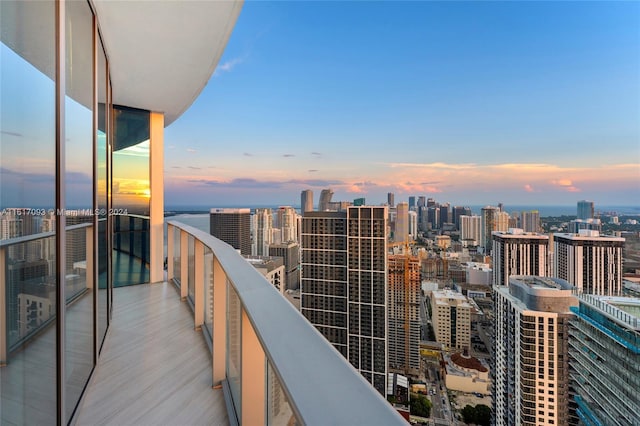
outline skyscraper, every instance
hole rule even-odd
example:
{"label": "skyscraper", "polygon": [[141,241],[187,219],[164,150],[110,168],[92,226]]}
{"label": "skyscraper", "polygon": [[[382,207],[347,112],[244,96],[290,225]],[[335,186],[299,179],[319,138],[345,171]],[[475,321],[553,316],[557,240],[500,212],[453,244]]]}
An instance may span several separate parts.
{"label": "skyscraper", "polygon": [[358,207],[348,207],[346,211],[336,212],[307,212],[302,219],[302,255],[301,312],[351,363],[382,395],[386,393],[387,343],[387,278],[388,274],[387,259],[387,207],[362,206]]}
{"label": "skyscraper", "polygon": [[389,207],[394,207],[395,205],[394,193],[393,192],[389,192],[387,195],[387,203]]}
{"label": "skyscraper", "polygon": [[330,209],[329,205],[330,205],[332,197],[334,193],[331,189],[323,189],[321,192],[318,207],[318,211],[326,211]]}
{"label": "skyscraper", "polygon": [[508,284],[510,275],[524,275],[547,276],[548,272],[547,259],[548,261],[549,238],[547,235],[532,233],[526,233],[521,229],[513,228],[506,232],[495,231],[492,235],[493,242],[492,249],[492,257],[493,285],[504,286]]}
{"label": "skyscraper", "polygon": [[414,240],[417,238],[418,234],[418,213],[414,211],[409,211],[408,214],[408,231],[410,238]]}
{"label": "skyscraper", "polygon": [[583,424],[606,425],[617,425],[632,424],[633,418],[637,421],[640,410],[640,397],[638,393],[640,386],[640,375],[637,370],[640,365],[640,299],[627,297],[609,297],[582,295],[579,299],[579,307],[570,308],[575,315],[569,329],[569,357],[570,363],[569,374],[576,404],[578,417],[585,420]]}
{"label": "skyscraper", "polygon": [[280,206],[277,211],[277,225],[280,230],[281,234],[281,242],[298,241],[297,219],[297,215],[296,210],[289,206]]}
{"label": "skyscraper", "polygon": [[251,254],[254,256],[269,256],[269,246],[272,242],[273,216],[271,208],[257,208],[251,218],[251,243],[252,247]]}
{"label": "skyscraper", "polygon": [[522,212],[520,218],[520,227],[526,232],[540,232],[540,216],[537,210]]}
{"label": "skyscraper", "polygon": [[593,201],[586,200],[582,200],[577,202],[577,219],[582,219],[584,220],[594,218],[594,205]]}
{"label": "skyscraper", "polygon": [[475,246],[480,245],[481,239],[481,229],[482,227],[481,216],[473,215],[475,216],[468,215],[460,216],[460,222],[461,240],[470,246]]}
{"label": "skyscraper", "polygon": [[432,207],[428,207],[427,214],[427,220],[428,224],[430,224],[432,229],[438,229],[439,227],[440,219],[440,211],[438,207],[436,206],[430,206]]}
{"label": "skyscraper", "polygon": [[409,210],[411,210],[415,209],[416,205],[416,197],[414,196],[410,196],[408,200],[409,200],[408,203]]}
{"label": "skyscraper", "polygon": [[240,251],[242,255],[251,255],[251,235],[250,230],[251,226],[250,209],[246,208],[212,208],[210,211],[210,234],[229,244],[236,249]]}
{"label": "skyscraper", "polygon": [[420,367],[420,353],[419,349],[421,325],[419,306],[421,299],[421,280],[420,261],[417,256],[405,254],[401,255],[390,255],[388,260],[389,264],[388,287],[388,361],[389,369],[406,374],[418,374]]}
{"label": "skyscraper", "polygon": [[471,209],[468,207],[459,206],[455,206],[453,209],[453,223],[454,223],[457,230],[461,229],[460,217],[464,215],[467,216],[471,216]]}
{"label": "skyscraper", "polygon": [[492,232],[497,230],[497,215],[499,212],[499,208],[492,206],[486,206],[481,209],[481,215],[482,227],[481,229],[482,237],[480,245],[485,248],[486,253],[491,249],[492,245],[491,240],[492,236]]}
{"label": "skyscraper", "polygon": [[303,214],[308,211],[313,211],[313,194],[312,190],[303,190],[301,193],[301,213]]}
{"label": "skyscraper", "polygon": [[394,242],[403,242],[408,241],[409,229],[409,210],[408,203],[402,202],[397,204],[396,209],[396,218],[395,225]]}
{"label": "skyscraper", "polygon": [[447,223],[452,223],[451,217],[452,213],[450,204],[449,203],[445,203],[440,205],[439,209],[440,213],[439,222],[439,228],[441,228],[442,229],[444,224]]}
{"label": "skyscraper", "polygon": [[494,286],[494,355],[492,368],[493,382],[493,414],[496,426],[511,425],[535,426],[544,424],[569,425],[569,389],[567,337],[569,322],[572,316],[570,308],[579,304],[573,286],[563,280],[546,277],[524,276],[510,276],[508,286]]}
{"label": "skyscraper", "polygon": [[554,273],[556,277],[563,279],[574,285],[584,293],[607,296],[620,295],[622,288],[622,255],[625,239],[620,237],[606,236],[600,236],[599,231],[582,230],[577,234],[560,233],[554,234]]}

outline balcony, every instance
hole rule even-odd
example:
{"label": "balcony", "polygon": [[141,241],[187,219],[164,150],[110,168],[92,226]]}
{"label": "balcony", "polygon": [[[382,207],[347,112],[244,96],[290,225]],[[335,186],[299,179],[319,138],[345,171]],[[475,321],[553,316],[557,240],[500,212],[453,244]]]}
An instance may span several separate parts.
{"label": "balcony", "polygon": [[200,330],[211,351],[210,384],[221,385],[227,403],[229,423],[260,424],[404,424],[404,420],[395,411],[322,335],[253,268],[232,247],[204,232],[174,221],[168,221],[168,279],[177,283],[181,298],[192,310],[192,328]]}
{"label": "balcony", "polygon": [[[112,317],[99,359],[74,415],[76,424],[351,424],[388,425],[406,423],[403,419],[317,330],[248,263],[230,246],[204,232],[171,220],[168,225],[168,260],[167,281],[115,288],[113,292]],[[2,345],[5,366],[1,368],[3,383],[3,423],[55,423],[47,414],[56,406],[56,392],[35,392],[38,377],[45,371],[55,371],[55,357],[42,364],[43,348],[55,348],[55,314],[21,339],[17,355],[12,354],[11,336],[4,332]],[[83,276],[68,293],[66,317],[69,324],[82,323],[73,317],[83,311],[83,318],[90,318],[93,284]],[[0,258],[6,261],[8,252],[30,241],[48,241],[48,233],[2,241]],[[86,258],[91,259],[92,224],[68,226],[68,231],[86,235]],[[92,346],[86,341],[76,348],[69,346],[67,356],[91,359],[92,354],[82,355],[84,348]],[[17,394],[11,391],[11,376],[15,374],[24,386]],[[81,395],[84,381],[75,390],[68,381],[67,395]],[[79,262],[90,278],[92,264]],[[73,327],[67,330],[67,341],[75,341]],[[39,416],[37,407],[47,407]]]}

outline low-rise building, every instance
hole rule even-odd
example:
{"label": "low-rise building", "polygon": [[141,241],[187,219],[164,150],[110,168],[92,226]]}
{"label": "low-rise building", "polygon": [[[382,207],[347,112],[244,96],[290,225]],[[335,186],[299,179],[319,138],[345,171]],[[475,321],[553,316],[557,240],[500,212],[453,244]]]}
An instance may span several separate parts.
{"label": "low-rise building", "polygon": [[489,375],[489,368],[478,359],[469,355],[467,351],[454,353],[450,356],[445,356],[445,361],[446,365],[445,372],[445,381],[447,389],[486,395],[490,394],[491,381]]}

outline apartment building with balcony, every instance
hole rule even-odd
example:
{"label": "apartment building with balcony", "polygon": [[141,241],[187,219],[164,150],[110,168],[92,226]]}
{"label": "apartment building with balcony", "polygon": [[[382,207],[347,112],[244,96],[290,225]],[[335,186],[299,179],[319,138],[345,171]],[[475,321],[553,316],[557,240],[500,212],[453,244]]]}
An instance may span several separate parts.
{"label": "apartment building with balcony", "polygon": [[409,254],[396,254],[387,256],[389,268],[388,277],[388,360],[389,369],[400,373],[418,375],[420,368],[420,352],[421,322],[419,309],[421,301],[421,270],[420,259],[416,256]]}
{"label": "apartment building with balcony", "polygon": [[620,295],[622,291],[623,251],[625,239],[621,237],[602,235],[597,231],[581,229],[576,234],[568,233],[557,233],[553,235],[554,247],[554,276],[568,281],[586,294],[610,296]]}
{"label": "apartment building with balcony", "polygon": [[[195,101],[216,68],[242,7],[242,2],[130,2],[57,0],[44,2],[0,1],[0,73],[2,77],[0,135],[0,212],[25,208],[32,218],[8,223],[0,244],[0,408],[2,424],[330,424],[399,424],[403,420],[339,353],[234,249],[205,232],[172,221],[164,237],[163,131]],[[76,222],[65,212],[79,209],[87,212],[85,220]]]}
{"label": "apartment building with balcony", "polygon": [[548,270],[547,262],[549,247],[549,237],[543,234],[528,232],[518,228],[511,228],[507,231],[496,231],[492,233],[492,259],[493,285],[503,286],[508,285],[510,275],[525,275],[548,276]]}
{"label": "apartment building with balcony", "polygon": [[556,278],[532,276],[510,276],[508,286],[494,286],[494,327],[492,375],[493,387],[493,416],[496,425],[559,425],[576,424],[570,413],[568,334],[569,322],[573,315],[570,309],[578,305],[575,288],[565,281]]}
{"label": "apartment building with balcony", "polygon": [[573,391],[573,398],[577,406],[577,414],[584,425],[611,425],[622,426],[637,418],[640,411],[640,397],[638,393],[640,386],[640,299],[633,297],[614,297],[583,295],[579,299],[579,306],[570,308],[574,315],[569,328],[569,338],[570,378]]}

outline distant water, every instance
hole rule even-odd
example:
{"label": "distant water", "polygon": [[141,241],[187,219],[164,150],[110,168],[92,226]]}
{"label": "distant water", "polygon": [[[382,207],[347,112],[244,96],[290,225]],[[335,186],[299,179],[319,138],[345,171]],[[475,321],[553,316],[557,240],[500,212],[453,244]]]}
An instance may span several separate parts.
{"label": "distant water", "polygon": [[[204,212],[201,214],[180,214],[172,217],[180,217],[182,221],[206,232],[209,232],[209,217],[208,212],[210,208],[205,206],[185,206],[175,207],[167,206],[166,212],[172,211],[177,213],[182,212],[189,212],[193,213],[200,212]],[[511,213],[535,210],[539,211],[541,217],[558,216],[566,215],[571,216],[576,216],[577,212],[577,205],[553,206],[519,205],[511,205],[505,204],[503,208],[507,212]],[[614,212],[618,215],[640,215],[640,206],[600,206],[596,204],[595,208],[596,212],[607,213]],[[480,214],[482,209],[486,205],[474,205],[469,206],[474,214]],[[256,208],[271,208],[275,210],[280,206],[240,206],[243,207],[248,207],[253,210]],[[299,211],[299,206],[293,206],[295,209]]]}
{"label": "distant water", "polygon": [[208,213],[204,213],[202,214],[179,214],[171,216],[165,218],[165,224],[167,220],[176,220],[181,222],[187,225],[192,226],[209,234],[210,228],[210,222]]}
{"label": "distant water", "polygon": [[[502,209],[508,213],[519,212],[536,210],[540,213],[540,217],[561,216],[577,216],[577,205],[561,206],[546,206],[524,205],[511,205],[505,204]],[[611,213],[615,212],[618,215],[640,215],[640,206],[600,206],[596,204],[595,209],[596,213]],[[470,206],[473,213],[480,214],[481,210],[484,206]]]}

